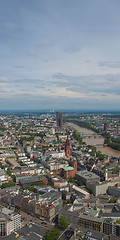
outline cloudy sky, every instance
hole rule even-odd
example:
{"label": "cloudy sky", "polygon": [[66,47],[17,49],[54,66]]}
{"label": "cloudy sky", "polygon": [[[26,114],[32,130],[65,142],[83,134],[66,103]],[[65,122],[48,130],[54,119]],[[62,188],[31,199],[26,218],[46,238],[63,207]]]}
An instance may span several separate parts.
{"label": "cloudy sky", "polygon": [[41,109],[78,109],[101,110],[120,110],[120,18],[120,0],[0,0],[0,110]]}

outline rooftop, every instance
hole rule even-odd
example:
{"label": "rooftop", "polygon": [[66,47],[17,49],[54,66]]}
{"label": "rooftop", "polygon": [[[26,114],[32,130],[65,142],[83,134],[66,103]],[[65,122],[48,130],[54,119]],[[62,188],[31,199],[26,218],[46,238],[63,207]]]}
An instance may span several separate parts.
{"label": "rooftop", "polygon": [[84,170],[82,171],[78,171],[77,170],[76,175],[78,175],[84,178],[89,179],[95,178],[99,178],[99,176],[98,175],[94,173],[89,171]]}
{"label": "rooftop", "polygon": [[74,168],[70,166],[66,166],[68,167],[63,167],[64,170],[67,171],[73,170]]}
{"label": "rooftop", "polygon": [[85,237],[85,240],[89,239],[89,237],[92,238],[96,239],[101,240],[103,239],[104,233],[99,232],[94,230],[88,230]]}

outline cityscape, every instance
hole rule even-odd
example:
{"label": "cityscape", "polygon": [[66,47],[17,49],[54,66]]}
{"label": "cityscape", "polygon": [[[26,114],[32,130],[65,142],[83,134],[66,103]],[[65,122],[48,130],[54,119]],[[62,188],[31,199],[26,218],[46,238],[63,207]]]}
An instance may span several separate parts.
{"label": "cityscape", "polygon": [[0,207],[1,211],[0,216],[1,236],[5,239],[51,239],[51,235],[56,239],[88,239],[89,235],[96,239],[119,239],[120,235],[120,153],[120,113],[63,113],[58,111],[50,113],[28,113],[8,114],[0,113]]}
{"label": "cityscape", "polygon": [[16,239],[21,240],[120,240],[120,0],[114,0],[26,0],[5,0],[0,2],[0,238],[6,240]]}

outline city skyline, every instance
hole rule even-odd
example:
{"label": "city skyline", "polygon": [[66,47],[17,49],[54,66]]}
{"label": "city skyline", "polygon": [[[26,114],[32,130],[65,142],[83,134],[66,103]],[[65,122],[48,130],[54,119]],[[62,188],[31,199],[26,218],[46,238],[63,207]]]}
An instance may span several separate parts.
{"label": "city skyline", "polygon": [[120,17],[119,12],[120,4],[119,0],[114,1],[110,0],[103,0],[99,1],[93,0],[74,0],[35,0],[37,1],[29,0],[24,1],[8,0],[1,1],[0,16],[0,36],[1,34],[0,46],[0,110],[10,110],[69,109],[106,110],[119,110],[120,92],[120,38],[119,28]]}

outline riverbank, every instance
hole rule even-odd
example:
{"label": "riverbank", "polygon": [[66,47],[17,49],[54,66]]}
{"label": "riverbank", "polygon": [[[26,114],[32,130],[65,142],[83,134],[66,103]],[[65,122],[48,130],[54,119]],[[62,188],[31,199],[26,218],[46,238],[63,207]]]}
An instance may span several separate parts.
{"label": "riverbank", "polygon": [[[83,138],[87,145],[91,145],[94,146],[99,145],[103,145],[104,143],[104,138],[102,136],[99,138],[100,135],[99,135],[91,130],[90,130],[86,128],[81,127],[71,122],[69,122],[65,124],[69,125],[68,126],[78,131]],[[103,146],[101,147],[97,146],[97,151],[99,151],[103,154],[119,158],[120,156],[120,151],[115,150],[109,147],[105,147]],[[96,137],[93,136],[96,135]],[[89,135],[90,137],[90,138],[88,137]]]}

